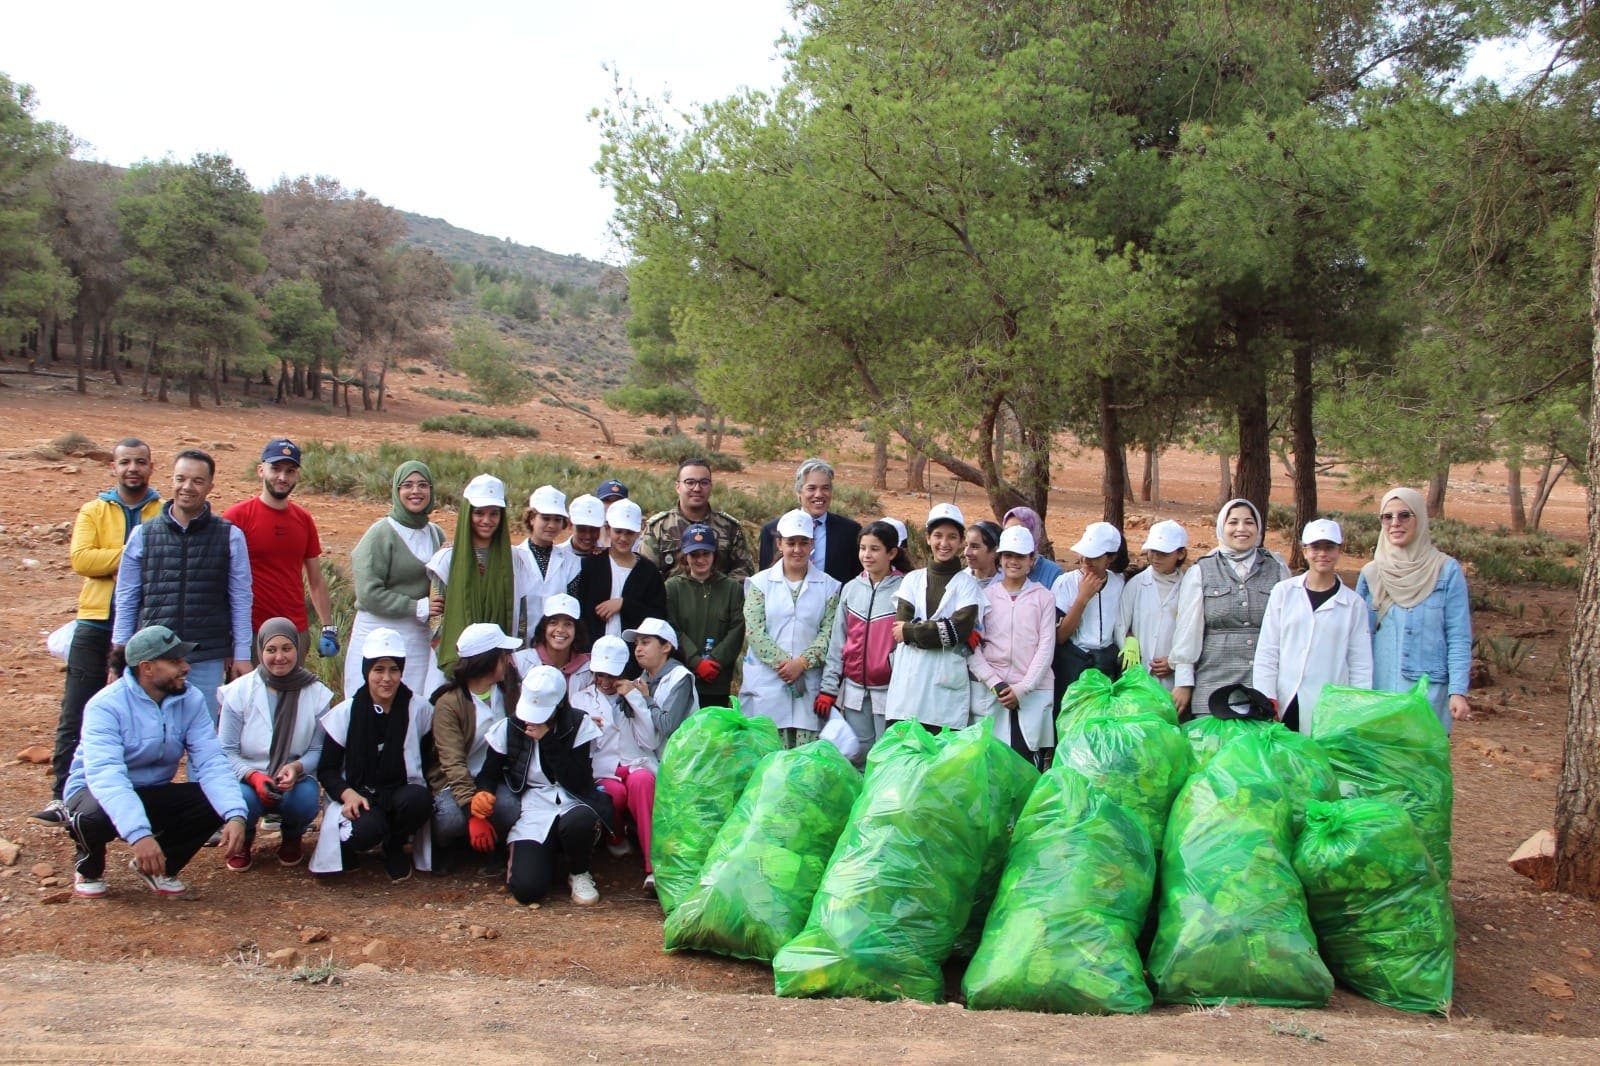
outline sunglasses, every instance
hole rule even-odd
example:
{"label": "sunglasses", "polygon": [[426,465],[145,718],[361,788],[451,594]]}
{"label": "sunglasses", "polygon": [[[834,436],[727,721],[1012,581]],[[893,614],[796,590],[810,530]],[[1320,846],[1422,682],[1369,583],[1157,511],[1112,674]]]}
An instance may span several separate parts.
{"label": "sunglasses", "polygon": [[1396,513],[1381,513],[1379,517],[1381,523],[1385,525],[1398,523],[1403,524],[1408,523],[1415,517],[1414,513],[1408,510]]}

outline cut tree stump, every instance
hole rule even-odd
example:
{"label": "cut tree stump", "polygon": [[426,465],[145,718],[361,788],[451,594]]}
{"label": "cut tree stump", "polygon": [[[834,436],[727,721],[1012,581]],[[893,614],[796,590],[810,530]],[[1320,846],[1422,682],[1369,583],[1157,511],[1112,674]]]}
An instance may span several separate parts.
{"label": "cut tree stump", "polygon": [[1539,830],[1520,845],[1510,857],[1508,863],[1514,871],[1532,880],[1540,890],[1553,889],[1555,882],[1555,865],[1556,843],[1553,830]]}

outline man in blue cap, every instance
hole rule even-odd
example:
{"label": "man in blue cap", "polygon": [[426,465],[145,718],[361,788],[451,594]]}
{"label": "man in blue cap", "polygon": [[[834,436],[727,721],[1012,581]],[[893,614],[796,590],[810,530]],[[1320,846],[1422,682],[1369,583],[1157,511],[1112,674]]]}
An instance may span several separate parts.
{"label": "man in blue cap", "polygon": [[[225,822],[219,843],[227,855],[243,849],[245,836],[245,806],[202,695],[187,684],[190,668],[186,658],[197,645],[182,640],[166,626],[156,625],[140,629],[123,646],[127,667],[120,679],[97,693],[85,707],[81,740],[66,784],[67,827],[77,844],[73,890],[80,896],[93,898],[105,895],[105,848],[119,836],[133,848],[129,868],[160,896],[180,895],[187,890],[177,875],[212,833]],[[173,782],[181,759],[187,758],[187,781]]]}
{"label": "man in blue cap", "polygon": [[309,649],[309,618],[305,603],[308,595],[322,625],[318,649],[323,658],[335,656],[340,648],[336,628],[332,623],[331,597],[320,564],[321,547],[317,527],[309,512],[289,499],[301,474],[301,449],[289,439],[272,439],[263,450],[256,473],[263,487],[257,496],[233,505],[223,515],[243,532],[248,548],[253,585],[252,633],[270,618],[286,617],[295,625],[302,660]]}

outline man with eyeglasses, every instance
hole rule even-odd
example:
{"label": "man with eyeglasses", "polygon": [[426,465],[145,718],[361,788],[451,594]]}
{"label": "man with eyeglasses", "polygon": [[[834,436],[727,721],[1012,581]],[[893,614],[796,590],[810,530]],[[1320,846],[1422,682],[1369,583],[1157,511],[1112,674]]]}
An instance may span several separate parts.
{"label": "man with eyeglasses", "polygon": [[680,552],[683,530],[696,523],[705,523],[715,531],[717,544],[715,568],[739,581],[755,573],[755,564],[740,522],[733,515],[711,508],[710,495],[713,484],[709,462],[702,458],[690,458],[680,463],[676,483],[678,503],[674,508],[654,514],[646,522],[639,553],[657,565],[665,576],[670,572]]}

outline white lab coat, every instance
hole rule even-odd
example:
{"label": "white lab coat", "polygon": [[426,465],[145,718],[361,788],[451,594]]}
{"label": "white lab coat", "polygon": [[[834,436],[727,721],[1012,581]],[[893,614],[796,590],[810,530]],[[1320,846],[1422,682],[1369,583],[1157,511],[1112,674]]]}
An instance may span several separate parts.
{"label": "white lab coat", "polygon": [[525,541],[513,549],[514,556],[519,556],[524,564],[528,583],[527,589],[518,591],[522,598],[521,615],[525,620],[527,640],[531,642],[536,628],[543,616],[543,603],[547,596],[565,593],[570,582],[577,577],[581,566],[581,559],[567,546],[557,545],[552,548],[547,571],[542,575],[530,549]]}
{"label": "white lab coat", "polygon": [[1315,708],[1323,687],[1329,684],[1370,689],[1373,673],[1373,656],[1366,604],[1354,591],[1342,584],[1313,614],[1305,586],[1307,574],[1279,582],[1270,593],[1254,660],[1252,686],[1277,701],[1280,713],[1298,696],[1299,732],[1310,736]]}
{"label": "white lab coat", "polygon": [[[885,704],[885,721],[916,720],[928,725],[960,729],[970,724],[974,713],[972,684],[968,670],[969,648],[925,649],[901,643],[892,654],[893,665]],[[912,622],[948,617],[968,606],[978,607],[977,623],[981,627],[986,599],[976,580],[966,569],[952,576],[939,603],[930,611],[927,601],[927,570],[918,568],[903,578],[895,597],[913,606]]]}
{"label": "white lab coat", "polygon": [[[1176,572],[1166,581],[1161,580],[1152,568],[1147,567],[1128,580],[1121,593],[1115,642],[1120,649],[1130,634],[1138,641],[1141,663],[1147,670],[1154,659],[1170,656],[1175,636],[1182,572]],[[1170,675],[1156,678],[1169,693],[1174,689],[1174,678]]]}
{"label": "white lab coat", "polygon": [[[790,657],[801,655],[818,637],[829,601],[839,595],[841,584],[811,562],[797,598],[791,594],[781,560],[747,579],[746,590],[760,589],[765,599],[765,633]],[[823,673],[821,665],[806,669],[799,684],[799,695],[792,695],[775,670],[759,659],[752,646],[746,651],[740,697],[742,710],[749,717],[763,716],[773,720],[777,727],[819,731],[822,723],[813,709]]]}

